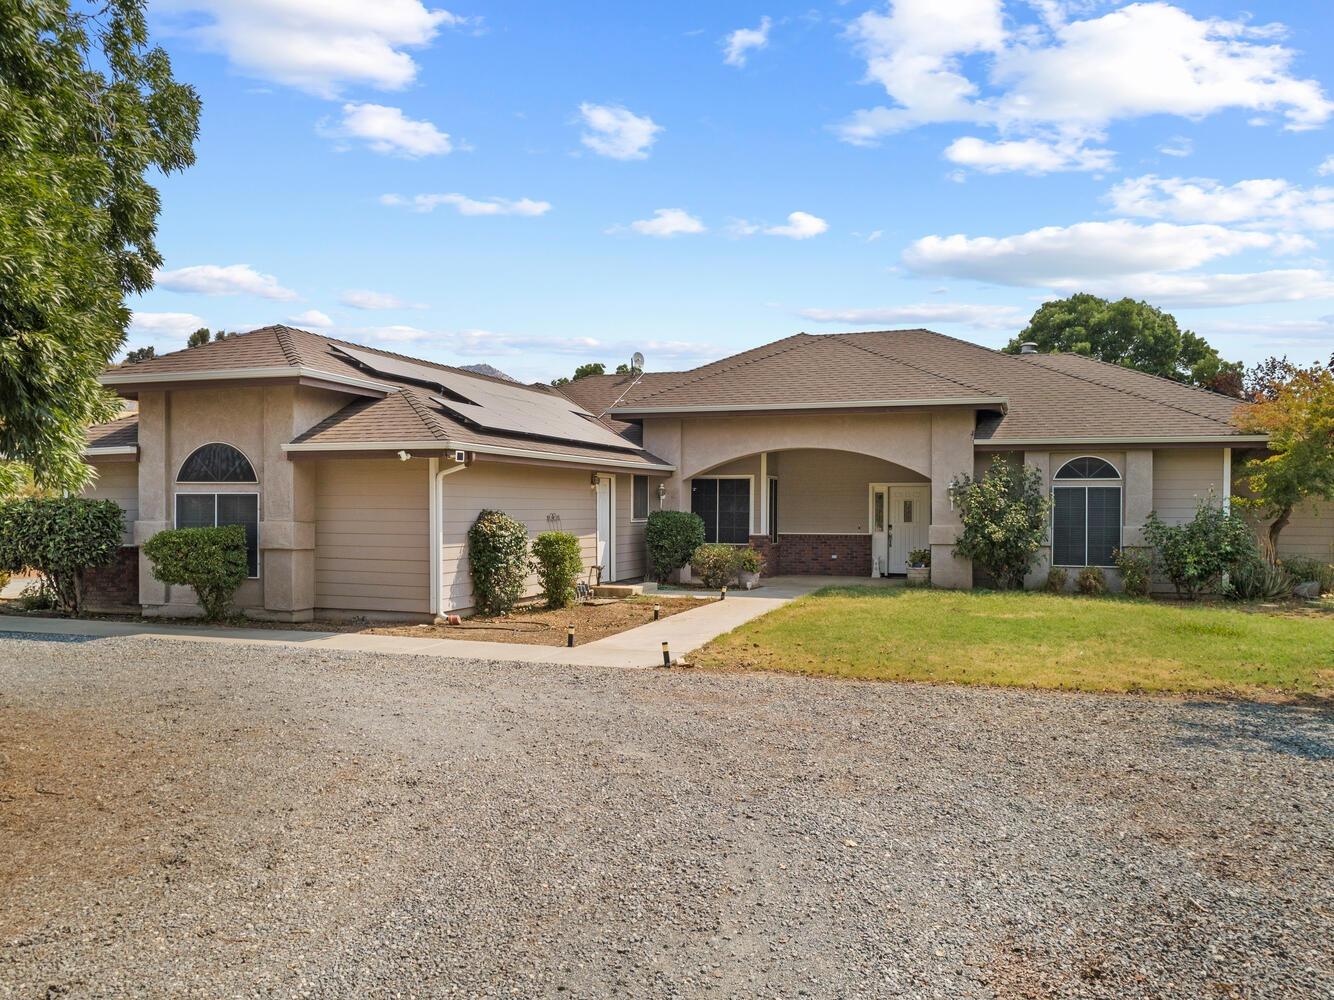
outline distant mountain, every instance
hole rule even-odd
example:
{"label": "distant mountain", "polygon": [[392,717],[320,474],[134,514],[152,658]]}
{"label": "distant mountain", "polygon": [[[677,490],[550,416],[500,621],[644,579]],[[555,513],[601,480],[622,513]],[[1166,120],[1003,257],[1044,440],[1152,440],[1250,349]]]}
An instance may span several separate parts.
{"label": "distant mountain", "polygon": [[461,366],[462,370],[514,382],[518,381],[502,371],[488,364],[474,364],[472,365]]}

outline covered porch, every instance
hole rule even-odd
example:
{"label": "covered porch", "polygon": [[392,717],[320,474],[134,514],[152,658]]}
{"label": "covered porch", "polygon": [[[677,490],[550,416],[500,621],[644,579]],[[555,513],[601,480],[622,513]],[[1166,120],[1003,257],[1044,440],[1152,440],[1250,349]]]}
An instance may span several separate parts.
{"label": "covered porch", "polygon": [[829,448],[795,448],[753,453],[697,472],[685,482],[689,509],[705,521],[706,541],[750,545],[766,555],[765,577],[829,577],[830,583],[903,577],[907,573],[909,552],[931,546],[932,500],[930,478],[904,465],[862,453]]}

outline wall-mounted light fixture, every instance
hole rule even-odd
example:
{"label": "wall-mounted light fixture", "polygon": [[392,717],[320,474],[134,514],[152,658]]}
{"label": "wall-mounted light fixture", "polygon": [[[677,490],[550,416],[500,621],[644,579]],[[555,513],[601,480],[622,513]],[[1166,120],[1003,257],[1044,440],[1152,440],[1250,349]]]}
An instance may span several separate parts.
{"label": "wall-mounted light fixture", "polygon": [[667,496],[667,489],[664,482],[660,481],[657,487],[657,495],[659,500],[660,506]]}

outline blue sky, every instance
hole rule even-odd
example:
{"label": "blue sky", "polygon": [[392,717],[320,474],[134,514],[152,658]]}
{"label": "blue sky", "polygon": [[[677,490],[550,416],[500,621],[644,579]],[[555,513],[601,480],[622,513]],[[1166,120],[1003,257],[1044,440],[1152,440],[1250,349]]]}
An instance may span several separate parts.
{"label": "blue sky", "polygon": [[452,363],[490,362],[523,379],[553,378],[590,359],[616,364],[641,349],[651,370],[686,367],[793,333],[923,326],[996,347],[1006,342],[1044,299],[1081,290],[1143,298],[1169,309],[1231,358],[1254,362],[1273,352],[1313,361],[1334,348],[1334,62],[1334,13],[1325,3],[1266,2],[1258,11],[1218,2],[1116,4],[1097,0],[899,0],[895,3],[755,4],[480,3],[443,9],[414,0],[167,0],[150,8],[155,35],[204,100],[197,166],[163,181],[159,244],[166,261],[156,289],[137,301],[128,345],[174,349],[197,324],[236,330],[281,321]]}

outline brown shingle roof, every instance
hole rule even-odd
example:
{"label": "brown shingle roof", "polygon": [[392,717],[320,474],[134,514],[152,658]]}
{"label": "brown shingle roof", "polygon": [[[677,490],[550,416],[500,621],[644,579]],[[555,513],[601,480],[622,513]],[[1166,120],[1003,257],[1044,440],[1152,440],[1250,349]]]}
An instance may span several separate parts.
{"label": "brown shingle roof", "polygon": [[86,447],[128,447],[137,445],[138,423],[138,412],[132,412],[107,423],[89,427],[86,431]]}

